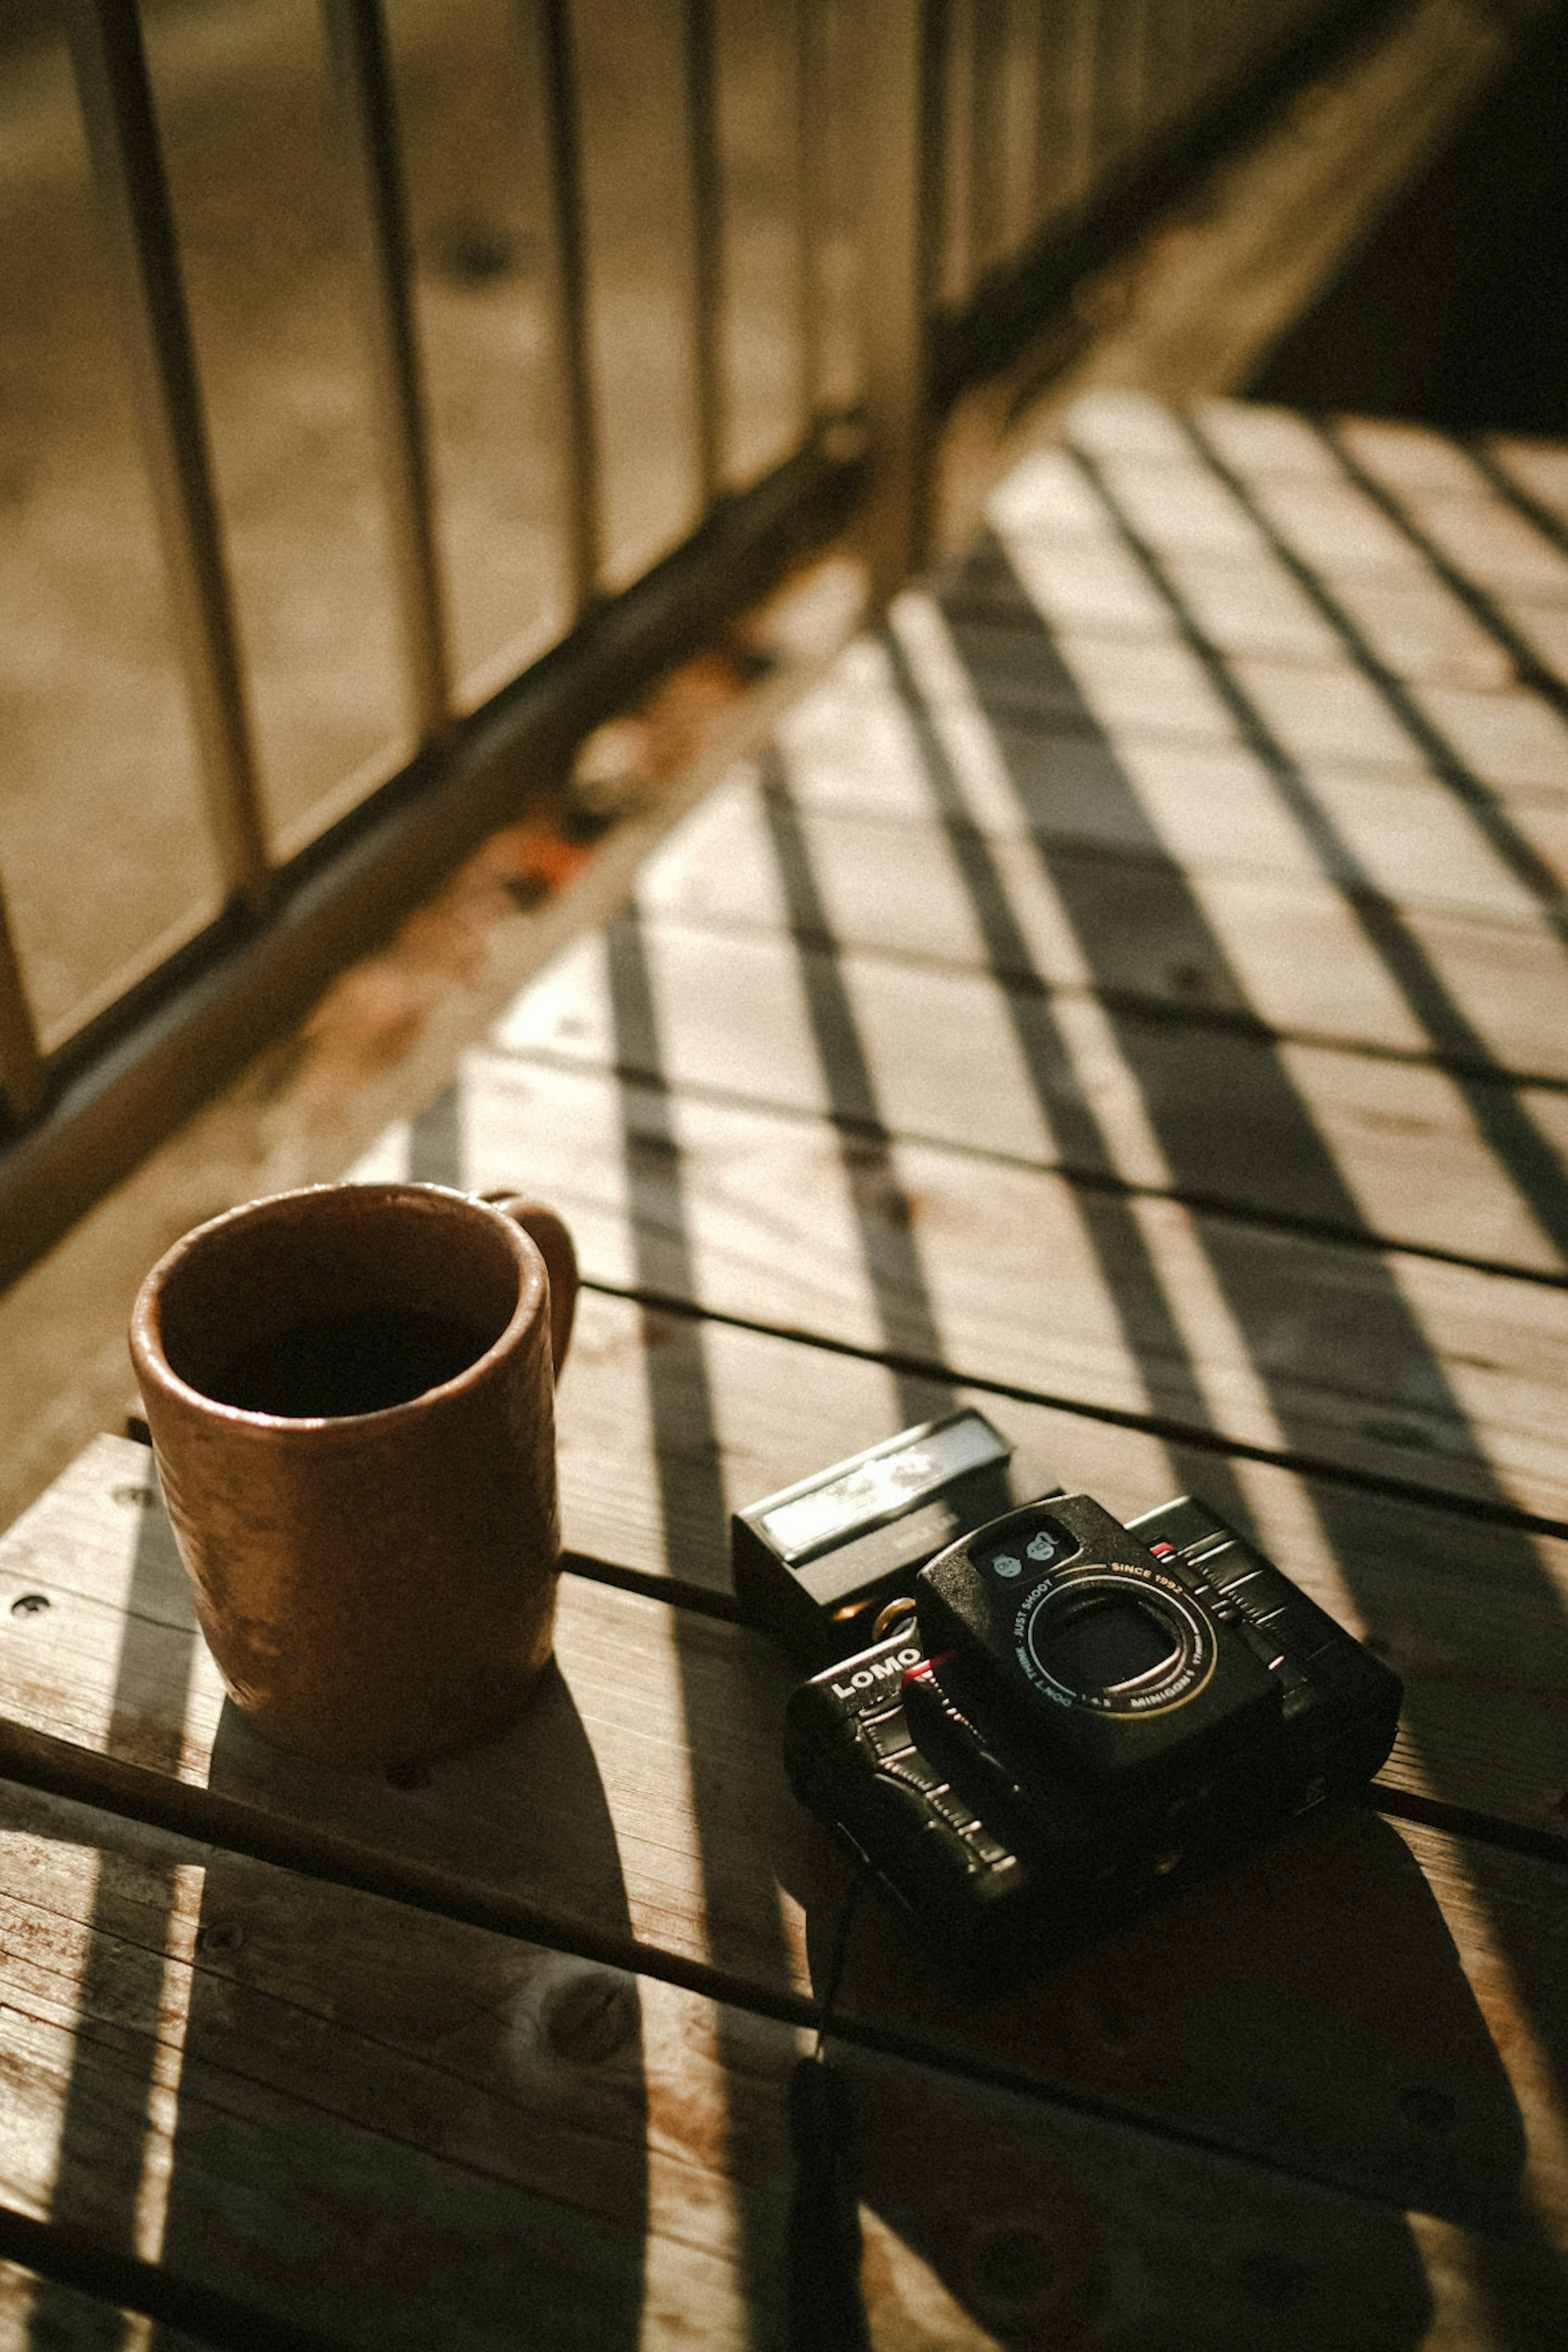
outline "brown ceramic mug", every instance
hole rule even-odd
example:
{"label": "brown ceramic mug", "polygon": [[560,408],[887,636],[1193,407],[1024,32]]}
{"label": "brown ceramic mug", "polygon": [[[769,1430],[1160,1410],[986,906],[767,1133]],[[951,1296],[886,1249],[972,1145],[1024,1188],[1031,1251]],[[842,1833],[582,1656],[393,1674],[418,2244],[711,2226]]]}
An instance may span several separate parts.
{"label": "brown ceramic mug", "polygon": [[551,1654],[559,1552],[552,1387],[569,1340],[578,1281],[571,1236],[551,1210],[500,1195],[485,1202],[434,1184],[322,1186],[252,1202],[186,1234],[146,1276],[132,1313],[130,1346],[167,1505],[205,1634],[233,1701],[268,1740],[293,1752],[351,1764],[391,1764],[427,1759],[497,1730],[520,1710]]}

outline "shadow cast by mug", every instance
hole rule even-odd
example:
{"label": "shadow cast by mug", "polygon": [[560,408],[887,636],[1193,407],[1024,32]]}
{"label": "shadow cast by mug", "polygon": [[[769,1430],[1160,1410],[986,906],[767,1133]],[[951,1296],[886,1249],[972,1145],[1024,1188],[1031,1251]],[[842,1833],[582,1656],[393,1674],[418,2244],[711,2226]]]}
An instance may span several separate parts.
{"label": "shadow cast by mug", "polygon": [[[498,2329],[584,2348],[635,2347],[642,2326],[648,2197],[642,2008],[636,1977],[605,1956],[630,1929],[614,1832],[590,1742],[564,1678],[552,1667],[522,1718],[501,1738],[416,1775],[342,1772],[274,1751],[226,1703],[210,1759],[211,1792],[266,1816],[268,1861],[129,1829],[124,1854],[105,1832],[50,2218],[110,2252],[154,2262],[174,2302],[219,2297],[235,2342],[341,2341],[382,2347],[491,2339]],[[565,1920],[562,1949],[447,1915],[440,1889],[482,1920],[487,1897],[533,1896],[543,1881]],[[71,2310],[46,2281],[36,2296],[27,2342],[42,2352]],[[125,2352],[121,2321],[104,2310],[102,2352]],[[570,1925],[579,1909],[597,1938],[574,1952]],[[136,2345],[176,2339],[156,2325]]]}
{"label": "shadow cast by mug", "polygon": [[[457,2337],[502,2319],[553,2343],[634,2347],[641,2326],[647,2194],[641,2009],[636,1977],[602,1959],[478,1929],[437,1912],[297,1881],[259,1892],[250,1869],[218,1857],[207,1864],[200,1932],[259,2000],[289,2002],[289,2089],[331,2105],[339,2129],[314,2142],[308,2119],[300,2188],[364,2212],[365,2227],[333,2219],[330,2277],[301,2227],[289,2261],[287,2212],[280,2205],[279,2293],[285,2314],[366,2343],[430,2343],[447,2320]],[[552,1665],[522,1717],[504,1736],[414,1772],[349,1775],[277,1756],[226,1706],[211,1760],[215,1793],[269,1800],[291,1817],[364,1843],[371,1864],[421,1865],[458,1885],[482,1916],[487,1893],[547,1895],[566,1936],[584,1920],[612,1944],[630,1931],[615,1836],[592,1746],[563,1676]],[[182,2196],[177,2140],[163,2256],[170,2269],[212,2257],[213,2219],[208,2201]],[[207,2029],[235,2033],[235,1982],[198,1985],[187,2030],[187,2069]],[[317,1994],[323,2000],[320,2063],[308,2063]]]}

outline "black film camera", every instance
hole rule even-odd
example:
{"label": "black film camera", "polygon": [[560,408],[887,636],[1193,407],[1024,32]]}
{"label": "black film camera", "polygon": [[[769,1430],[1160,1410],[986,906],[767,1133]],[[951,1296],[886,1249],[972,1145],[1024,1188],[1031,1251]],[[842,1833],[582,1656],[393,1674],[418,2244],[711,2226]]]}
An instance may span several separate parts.
{"label": "black film camera", "polygon": [[[1213,1511],[1189,1497],[1169,1502],[1124,1527],[1088,1496],[1053,1490],[1019,1503],[1007,1444],[979,1413],[963,1413],[900,1436],[735,1517],[736,1586],[756,1616],[813,1665],[879,1603],[876,1640],[819,1672],[792,1695],[786,1716],[785,1761],[795,1793],[863,1856],[950,1979],[974,1994],[1000,1990],[1091,1940],[1375,1773],[1392,1748],[1402,1695],[1401,1682]],[[834,1568],[883,1567],[895,1551],[906,1570],[902,1610],[884,1574],[836,1580]],[[984,1495],[1001,1492],[1000,1512],[984,1513]]]}

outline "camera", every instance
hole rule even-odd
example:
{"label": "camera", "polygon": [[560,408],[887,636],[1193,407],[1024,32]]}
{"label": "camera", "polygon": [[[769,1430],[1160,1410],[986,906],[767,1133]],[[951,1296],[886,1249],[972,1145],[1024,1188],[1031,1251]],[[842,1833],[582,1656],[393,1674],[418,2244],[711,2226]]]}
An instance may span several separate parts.
{"label": "camera", "polygon": [[[1117,1927],[1377,1772],[1392,1747],[1403,1693],[1399,1680],[1220,1517],[1191,1496],[1170,1501],[1125,1526],[1089,1496],[1051,1489],[980,1520],[960,1468],[946,1491],[956,1533],[916,1565],[905,1596],[882,1599],[873,1642],[818,1671],[790,1696],[784,1759],[795,1792],[861,1857],[951,1981],[967,1994],[998,1992]],[[981,1433],[952,1424],[972,1419],[1006,1447],[982,1415],[957,1415],[871,1450],[881,1467],[856,1487],[864,1455],[787,1491],[789,1498],[821,1495],[817,1512],[773,1523],[774,1538],[816,1528],[815,1563],[873,1533],[896,1550],[900,1523],[931,1513],[936,1472],[981,1446]],[[780,1504],[777,1496],[737,1517],[753,1522]],[[779,1632],[786,1615],[773,1592],[770,1623]],[[774,1549],[773,1584],[792,1572]],[[921,1554],[931,1521],[904,1548]]]}

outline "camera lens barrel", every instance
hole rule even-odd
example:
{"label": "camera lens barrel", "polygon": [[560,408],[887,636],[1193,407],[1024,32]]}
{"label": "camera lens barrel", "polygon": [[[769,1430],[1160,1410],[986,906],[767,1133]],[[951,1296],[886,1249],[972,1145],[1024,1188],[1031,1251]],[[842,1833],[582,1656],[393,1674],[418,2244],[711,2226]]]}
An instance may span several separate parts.
{"label": "camera lens barrel", "polygon": [[1091,1780],[1109,1790],[1158,1770],[1207,1769],[1215,1751],[1253,1746],[1280,1719],[1281,1685],[1247,1644],[1227,1634],[1199,1596],[1201,1579],[1183,1577],[1177,1560],[1158,1558],[1090,1497],[1068,1495],[1005,1517],[950,1547],[917,1580],[919,1623],[928,1651],[950,1653],[993,1692],[998,1707],[1035,1738],[1047,1740]]}

